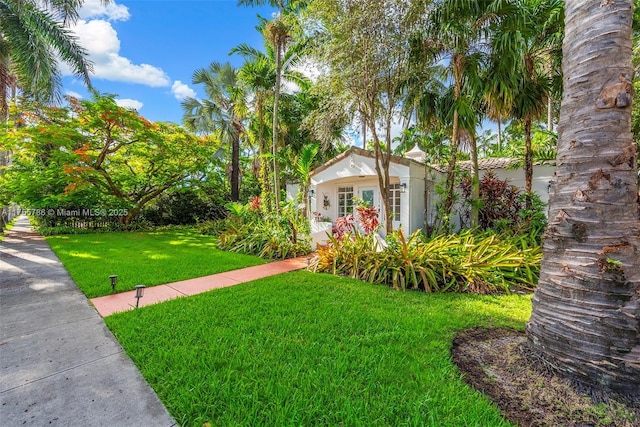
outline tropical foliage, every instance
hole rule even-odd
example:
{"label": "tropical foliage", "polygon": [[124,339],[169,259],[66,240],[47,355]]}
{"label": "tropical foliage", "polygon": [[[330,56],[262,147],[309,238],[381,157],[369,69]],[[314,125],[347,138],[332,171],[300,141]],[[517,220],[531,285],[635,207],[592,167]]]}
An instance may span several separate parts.
{"label": "tropical foliage", "polygon": [[286,259],[310,253],[311,249],[309,238],[309,227],[307,219],[299,214],[292,204],[284,205],[280,213],[267,212],[259,197],[255,196],[247,204],[231,203],[226,206],[230,213],[227,219],[202,225],[202,233],[218,235],[218,245],[220,249],[244,254],[255,255],[268,259]]}
{"label": "tropical foliage", "polygon": [[[76,37],[64,25],[79,19],[78,10],[85,1],[79,0],[37,1],[32,0],[1,0],[0,5],[0,120],[4,120],[8,112],[9,89],[13,98],[18,87],[24,94],[41,101],[48,102],[53,98],[60,85],[60,74],[58,58],[68,64],[75,75],[81,78],[86,85],[90,86],[89,76],[92,69],[91,63],[86,59],[87,51],[78,44]],[[107,4],[110,0],[103,0]]]}
{"label": "tropical foliage", "polygon": [[514,287],[533,288],[537,282],[541,255],[541,249],[535,239],[536,234],[515,235],[509,231],[502,232],[467,230],[458,234],[440,235],[430,238],[419,230],[406,237],[401,229],[393,231],[384,241],[376,232],[379,228],[377,209],[360,203],[355,209],[355,214],[337,219],[335,227],[327,245],[318,247],[316,255],[309,268],[313,271],[344,275],[373,283],[390,285],[398,289],[411,289],[429,292],[444,291],[485,293],[508,292]]}
{"label": "tropical foliage", "polygon": [[[505,180],[500,180],[493,171],[487,171],[480,181],[480,196],[479,221],[478,226],[483,230],[493,229],[503,231],[512,230],[515,234],[540,236],[546,226],[545,205],[536,194],[527,196],[531,199],[531,208],[527,209],[526,203],[527,195],[522,190]],[[462,218],[469,218],[470,207],[473,202],[471,195],[471,178],[464,178],[460,184],[463,197],[463,207]]]}
{"label": "tropical foliage", "polygon": [[507,292],[516,287],[533,288],[537,282],[541,252],[539,246],[530,243],[527,238],[492,232],[479,233],[468,230],[456,235],[443,235],[428,239],[419,230],[406,238],[402,230],[397,230],[387,237],[388,246],[381,250],[380,244],[374,233],[363,233],[355,229],[342,238],[331,237],[328,245],[318,248],[317,255],[310,267],[312,271],[343,275],[378,284],[384,284],[399,289],[414,289],[429,292],[473,292],[480,293]]}
{"label": "tropical foliage", "polygon": [[4,136],[1,149],[13,151],[12,163],[1,176],[3,192],[9,192],[13,200],[28,208],[45,208],[54,210],[63,209],[62,217],[72,216],[75,210],[90,211],[89,215],[114,216],[127,225],[152,201],[168,190],[184,184],[205,171],[216,144],[211,140],[195,137],[176,125],[161,123],[151,123],[133,111],[117,106],[113,96],[95,94],[93,100],[79,101],[71,97],[66,108],[38,108],[24,112]]}

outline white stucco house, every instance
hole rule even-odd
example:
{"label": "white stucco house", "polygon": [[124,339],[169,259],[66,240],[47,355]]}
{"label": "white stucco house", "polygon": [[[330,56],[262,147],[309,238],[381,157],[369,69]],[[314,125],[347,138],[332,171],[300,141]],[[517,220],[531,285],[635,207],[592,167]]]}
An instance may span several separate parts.
{"label": "white stucco house", "polygon": [[[381,211],[383,207],[375,167],[375,156],[373,152],[356,147],[352,147],[311,172],[311,184],[309,193],[311,212],[315,212],[319,220],[312,220],[312,236],[317,244],[325,241],[327,232],[338,217],[344,216],[352,211],[354,197],[360,197]],[[401,157],[393,155],[390,165],[391,193],[391,205],[394,230],[400,227],[408,233],[435,223],[438,198],[436,185],[445,181],[446,177],[445,171],[425,163],[425,154],[416,147]],[[508,169],[518,160],[512,159],[483,159],[479,163],[481,177],[484,171],[493,170],[500,179],[508,179],[512,185],[524,188],[524,173],[523,169]],[[548,188],[556,166],[543,164],[534,166],[533,189],[539,194],[545,203],[548,199]],[[458,162],[462,170],[471,170],[471,162]],[[384,233],[384,224],[381,232]]]}

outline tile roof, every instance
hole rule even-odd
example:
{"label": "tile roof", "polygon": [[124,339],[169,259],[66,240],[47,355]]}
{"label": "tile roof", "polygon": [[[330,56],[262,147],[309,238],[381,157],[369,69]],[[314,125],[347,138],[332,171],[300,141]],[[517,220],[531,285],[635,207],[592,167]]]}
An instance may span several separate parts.
{"label": "tile roof", "polygon": [[[522,161],[520,159],[512,158],[488,158],[484,159],[478,159],[478,166],[479,170],[500,169],[505,169],[518,163]],[[461,170],[470,171],[472,170],[472,161],[462,161],[457,163]]]}

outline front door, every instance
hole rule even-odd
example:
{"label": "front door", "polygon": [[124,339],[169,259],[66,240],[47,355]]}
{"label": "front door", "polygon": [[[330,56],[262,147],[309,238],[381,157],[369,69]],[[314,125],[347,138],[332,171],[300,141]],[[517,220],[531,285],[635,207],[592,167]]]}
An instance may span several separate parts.
{"label": "front door", "polygon": [[361,187],[359,190],[359,197],[362,198],[367,206],[374,206],[379,209],[379,204],[377,195],[377,191],[376,187]]}

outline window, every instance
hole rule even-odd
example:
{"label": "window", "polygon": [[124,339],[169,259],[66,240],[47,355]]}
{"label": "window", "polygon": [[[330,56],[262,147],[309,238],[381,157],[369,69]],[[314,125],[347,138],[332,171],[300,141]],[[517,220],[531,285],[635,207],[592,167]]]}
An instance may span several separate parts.
{"label": "window", "polygon": [[390,200],[391,216],[394,221],[400,221],[401,205],[400,201],[401,193],[400,184],[390,184]]}
{"label": "window", "polygon": [[343,217],[353,212],[353,187],[339,187],[337,197],[338,195],[338,217]]}

